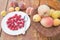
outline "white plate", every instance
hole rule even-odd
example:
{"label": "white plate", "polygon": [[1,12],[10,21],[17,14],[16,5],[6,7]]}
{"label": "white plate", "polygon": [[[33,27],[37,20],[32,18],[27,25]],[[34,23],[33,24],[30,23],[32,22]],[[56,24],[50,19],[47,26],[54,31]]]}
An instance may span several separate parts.
{"label": "white plate", "polygon": [[[30,25],[30,20],[29,16],[25,13],[20,11],[15,11],[17,12],[12,12],[7,14],[2,20],[1,24],[2,30],[6,33],[10,35],[14,35],[25,34],[25,33],[29,27]],[[24,20],[26,21],[23,28],[19,29],[15,31],[9,29],[7,26],[6,22],[8,18],[14,16],[16,14],[23,16],[22,17],[23,19],[25,15],[25,19]],[[28,19],[27,20],[27,18],[28,18]]]}

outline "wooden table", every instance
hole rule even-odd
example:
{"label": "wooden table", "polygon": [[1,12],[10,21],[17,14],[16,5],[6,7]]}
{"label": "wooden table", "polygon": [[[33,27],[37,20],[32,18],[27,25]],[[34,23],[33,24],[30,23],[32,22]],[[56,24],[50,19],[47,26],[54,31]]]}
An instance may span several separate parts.
{"label": "wooden table", "polygon": [[[3,29],[2,31],[0,27],[1,39],[2,40],[55,40],[54,38],[52,39],[45,36],[39,33],[32,24],[31,22],[31,25],[29,29],[27,31],[25,35],[19,35],[15,36],[9,35],[3,32]],[[17,0],[18,2],[23,1],[27,3],[27,6],[31,6],[35,8],[37,8],[40,4],[40,0],[30,0],[32,1],[28,0]],[[9,7],[7,4],[12,0],[0,0],[0,12],[3,10],[10,8]],[[3,17],[0,15],[0,24]],[[43,0],[41,2],[43,5],[43,1],[45,2],[46,0]],[[55,8],[58,9],[59,9],[59,7]],[[0,26],[1,28],[1,23]],[[52,5],[51,7],[53,7]],[[57,40],[59,39],[55,39]],[[50,5],[50,4],[49,3],[49,5]],[[6,5],[7,5],[7,6],[6,7]],[[55,5],[54,4],[54,6],[55,6]]]}

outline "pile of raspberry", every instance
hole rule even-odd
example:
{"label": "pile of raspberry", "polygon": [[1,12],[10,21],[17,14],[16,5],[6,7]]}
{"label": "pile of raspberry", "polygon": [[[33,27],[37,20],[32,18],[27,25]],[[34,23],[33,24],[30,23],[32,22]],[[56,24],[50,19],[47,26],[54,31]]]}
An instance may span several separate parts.
{"label": "pile of raspberry", "polygon": [[9,18],[8,18],[7,22],[6,22],[9,29],[12,30],[17,30],[24,27],[24,22],[25,24],[24,18],[20,17],[22,16],[20,15],[15,14],[15,15]]}

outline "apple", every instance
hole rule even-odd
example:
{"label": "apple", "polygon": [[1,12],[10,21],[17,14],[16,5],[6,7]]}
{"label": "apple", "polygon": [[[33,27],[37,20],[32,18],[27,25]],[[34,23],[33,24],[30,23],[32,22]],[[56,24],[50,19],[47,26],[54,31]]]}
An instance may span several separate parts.
{"label": "apple", "polygon": [[10,7],[17,7],[18,5],[18,4],[16,0],[12,0],[9,4]]}
{"label": "apple", "polygon": [[29,16],[30,15],[34,12],[34,8],[32,7],[28,7],[26,10],[26,12]]}
{"label": "apple", "polygon": [[59,12],[59,19],[60,17],[60,10]]}
{"label": "apple", "polygon": [[35,14],[33,17],[33,21],[36,22],[40,22],[41,20],[41,18],[39,14]]}
{"label": "apple", "polygon": [[53,16],[51,15],[56,11],[54,9],[50,9],[49,14],[49,16]]}
{"label": "apple", "polygon": [[54,11],[54,13],[52,13],[52,18],[54,18],[55,19],[60,17],[60,12],[58,11]]}
{"label": "apple", "polygon": [[49,12],[50,8],[46,5],[40,5],[38,8],[38,14],[41,16],[48,16],[49,14]]}
{"label": "apple", "polygon": [[22,1],[19,3],[19,6],[21,10],[25,10],[26,8],[26,3]]}
{"label": "apple", "polygon": [[60,19],[54,19],[54,26],[59,26],[60,24]]}
{"label": "apple", "polygon": [[15,7],[15,11],[19,11],[21,9],[19,7]]}
{"label": "apple", "polygon": [[7,12],[5,10],[1,12],[2,17],[3,16],[6,16]]}
{"label": "apple", "polygon": [[9,12],[13,12],[14,11],[14,7],[10,7],[8,10]]}
{"label": "apple", "polygon": [[45,27],[50,28],[48,27],[52,27],[53,23],[53,19],[50,17],[44,17],[41,19],[41,23],[40,21],[41,25],[43,25]]}

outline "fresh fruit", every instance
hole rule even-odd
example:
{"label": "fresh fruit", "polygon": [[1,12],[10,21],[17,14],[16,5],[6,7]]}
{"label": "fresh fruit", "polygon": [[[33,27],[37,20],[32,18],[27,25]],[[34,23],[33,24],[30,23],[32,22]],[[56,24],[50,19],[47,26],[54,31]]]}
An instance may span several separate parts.
{"label": "fresh fruit", "polygon": [[50,10],[49,16],[53,16],[51,15],[56,11],[54,9],[50,9]]}
{"label": "fresh fruit", "polygon": [[29,7],[26,9],[26,13],[29,15],[31,15],[33,13],[34,9],[35,8]]}
{"label": "fresh fruit", "polygon": [[35,22],[39,22],[41,19],[40,15],[37,14],[33,16],[33,21]]}
{"label": "fresh fruit", "polygon": [[15,15],[9,18],[6,23],[7,23],[8,28],[11,30],[17,30],[23,27],[24,27],[25,20],[23,19],[25,18],[21,18],[21,15],[19,15],[15,14]]}
{"label": "fresh fruit", "polygon": [[8,10],[9,12],[13,12],[14,11],[14,7],[10,7]]}
{"label": "fresh fruit", "polygon": [[41,25],[43,25],[43,26],[48,28],[51,27],[52,27],[53,23],[53,19],[50,17],[43,17],[41,20]]}
{"label": "fresh fruit", "polygon": [[54,26],[59,26],[60,24],[60,20],[58,19],[54,19]]}
{"label": "fresh fruit", "polygon": [[2,11],[1,14],[2,16],[6,16],[7,12],[6,11]]}
{"label": "fresh fruit", "polygon": [[18,4],[16,0],[12,0],[9,4],[10,7],[17,7],[18,5]]}
{"label": "fresh fruit", "polygon": [[38,14],[41,16],[48,16],[49,14],[49,12],[50,8],[46,5],[40,5],[38,8]]}
{"label": "fresh fruit", "polygon": [[[60,12],[59,10],[59,14],[60,15]],[[59,15],[59,18],[60,18],[60,16]]]}
{"label": "fresh fruit", "polygon": [[21,9],[19,7],[15,7],[15,11],[19,11]]}
{"label": "fresh fruit", "polygon": [[26,4],[25,3],[21,1],[19,4],[19,6],[21,10],[25,10],[26,8]]}
{"label": "fresh fruit", "polygon": [[58,11],[54,11],[54,13],[52,13],[52,16],[54,19],[59,18],[60,14],[60,12]]}

